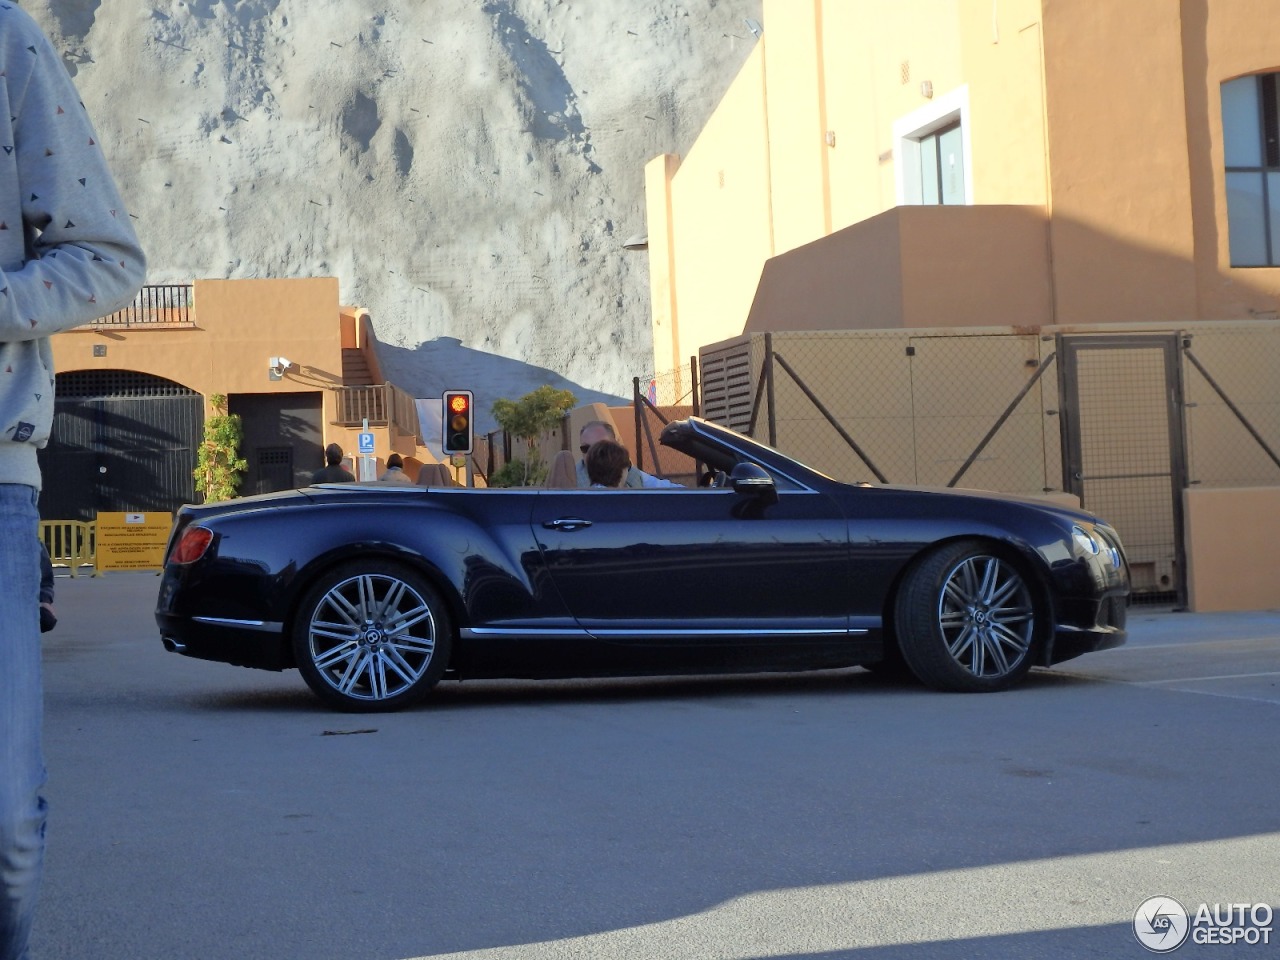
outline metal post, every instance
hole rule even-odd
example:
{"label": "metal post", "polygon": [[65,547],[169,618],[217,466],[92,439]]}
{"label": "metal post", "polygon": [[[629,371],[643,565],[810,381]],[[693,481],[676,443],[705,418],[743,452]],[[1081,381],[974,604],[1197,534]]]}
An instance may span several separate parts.
{"label": "metal post", "polygon": [[765,332],[766,365],[766,381],[768,412],[768,429],[769,445],[776,448],[777,442],[776,404],[774,374],[772,332]]}
{"label": "metal post", "polygon": [[694,355],[690,357],[691,379],[692,408],[694,416],[701,416],[700,388],[700,384],[698,362],[698,357]]}
{"label": "metal post", "polygon": [[640,394],[639,377],[635,376],[633,380],[633,403],[635,435],[636,439],[635,443],[636,465],[637,469],[643,470],[643,450],[641,440],[642,436],[643,422],[642,402]]}

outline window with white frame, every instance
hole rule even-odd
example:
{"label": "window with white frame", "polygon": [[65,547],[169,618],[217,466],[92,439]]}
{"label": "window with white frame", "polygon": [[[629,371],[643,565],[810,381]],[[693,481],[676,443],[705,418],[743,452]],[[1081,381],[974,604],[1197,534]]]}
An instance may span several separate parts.
{"label": "window with white frame", "polygon": [[1269,73],[1242,77],[1221,84],[1223,137],[1230,259],[1232,267],[1257,267],[1280,266],[1280,112],[1277,95],[1279,73]]}
{"label": "window with white frame", "polygon": [[972,203],[972,185],[968,117],[968,86],[953,91],[900,119],[893,126],[893,135],[898,162],[895,168],[898,204],[909,205],[952,204],[961,205]]}

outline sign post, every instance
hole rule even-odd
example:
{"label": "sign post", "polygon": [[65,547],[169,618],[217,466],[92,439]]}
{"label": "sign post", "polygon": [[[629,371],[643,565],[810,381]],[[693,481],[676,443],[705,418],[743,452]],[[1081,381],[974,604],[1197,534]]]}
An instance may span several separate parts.
{"label": "sign post", "polygon": [[363,428],[358,437],[358,446],[359,460],[357,464],[357,481],[369,481],[376,480],[375,437],[373,433],[369,431],[367,417],[363,422]]}

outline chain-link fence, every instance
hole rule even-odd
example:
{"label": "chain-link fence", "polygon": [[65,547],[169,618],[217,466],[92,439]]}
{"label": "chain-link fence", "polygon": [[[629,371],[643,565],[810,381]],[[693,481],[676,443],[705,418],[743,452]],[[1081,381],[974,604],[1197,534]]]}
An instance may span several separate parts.
{"label": "chain-link fence", "polygon": [[[665,423],[693,413],[726,424],[840,480],[986,489],[1027,495],[1072,497],[1116,526],[1126,542],[1137,597],[1159,602],[1184,597],[1185,561],[1182,540],[1182,491],[1189,486],[1263,486],[1280,484],[1280,398],[1273,381],[1280,364],[1280,323],[1259,321],[1134,327],[794,332],[748,335],[716,345],[677,370],[634,378],[631,409],[612,412],[621,434],[634,439],[633,460],[642,469],[691,483],[657,441]],[[489,470],[511,457],[509,441],[498,432],[484,445]],[[566,423],[545,449],[560,449]]]}
{"label": "chain-link fence", "polygon": [[1272,383],[1280,362],[1280,323],[1193,323],[1173,330],[1152,325],[1121,328],[845,331],[748,335],[701,352],[698,391],[704,416],[746,432],[839,479],[988,489],[1025,494],[1069,494],[1116,525],[1127,543],[1137,595],[1155,599],[1178,598],[1183,593],[1182,492],[1190,483],[1220,486],[1273,485],[1280,481],[1280,401]]}

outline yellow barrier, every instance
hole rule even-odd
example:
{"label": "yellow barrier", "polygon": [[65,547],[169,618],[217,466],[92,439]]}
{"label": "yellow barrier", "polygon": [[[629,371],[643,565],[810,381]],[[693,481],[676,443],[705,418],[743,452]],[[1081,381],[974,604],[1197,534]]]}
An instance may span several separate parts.
{"label": "yellow barrier", "polygon": [[39,524],[39,536],[49,553],[52,563],[56,566],[68,566],[71,576],[76,577],[80,566],[95,564],[96,523],[88,521],[41,520]]}

